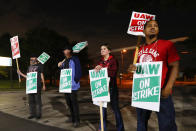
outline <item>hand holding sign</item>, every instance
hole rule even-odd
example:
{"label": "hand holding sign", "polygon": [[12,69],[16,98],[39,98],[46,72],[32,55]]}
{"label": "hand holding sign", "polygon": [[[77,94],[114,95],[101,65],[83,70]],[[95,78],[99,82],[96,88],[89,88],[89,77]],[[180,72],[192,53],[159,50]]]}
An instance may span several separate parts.
{"label": "hand holding sign", "polygon": [[97,72],[101,70],[102,68],[102,66],[98,65],[95,67],[95,71]]}
{"label": "hand holding sign", "polygon": [[130,72],[134,73],[136,71],[137,67],[133,64],[131,64],[128,69],[128,72]]}

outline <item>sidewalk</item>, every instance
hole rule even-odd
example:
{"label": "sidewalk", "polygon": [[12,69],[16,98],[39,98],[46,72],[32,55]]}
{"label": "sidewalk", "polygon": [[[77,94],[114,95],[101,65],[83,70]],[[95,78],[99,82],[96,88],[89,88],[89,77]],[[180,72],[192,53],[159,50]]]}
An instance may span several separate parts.
{"label": "sidewalk", "polygon": [[[55,127],[48,126],[31,121],[23,119],[24,118],[20,118],[4,113],[0,112],[0,119],[1,117],[0,121],[1,125],[0,127],[0,131],[68,131],[70,130],[66,130]],[[10,125],[11,123],[11,127]]]}
{"label": "sidewalk", "polygon": [[[98,128],[99,118],[99,109],[97,106],[93,105],[91,99],[90,90],[83,90],[85,89],[79,91],[78,97],[80,108],[81,124],[80,128],[73,128],[71,123],[65,123],[65,121],[69,115],[65,100],[64,99],[64,95],[59,93],[56,91],[50,91],[44,92],[42,96],[43,106],[43,118],[37,122],[41,124],[57,127],[68,130],[81,131],[94,131]],[[175,87],[175,92],[173,93],[173,97],[175,105],[176,113],[176,120],[179,131],[191,131],[196,130],[196,102],[195,104],[196,97],[195,95],[196,91],[196,87]],[[0,92],[0,111],[22,118],[26,119],[28,115],[28,109],[27,98],[24,91],[10,91],[8,92]],[[129,131],[131,130],[135,131],[137,123],[136,118],[135,108],[130,106],[131,102],[131,93],[130,89],[120,89],[120,107],[124,122],[125,130]],[[148,125],[150,131],[158,131],[158,123],[156,113],[153,112],[150,120],[149,121],[149,127]],[[112,112],[109,106],[108,113],[108,131],[115,131],[115,120]],[[31,121],[36,121],[35,119]]]}

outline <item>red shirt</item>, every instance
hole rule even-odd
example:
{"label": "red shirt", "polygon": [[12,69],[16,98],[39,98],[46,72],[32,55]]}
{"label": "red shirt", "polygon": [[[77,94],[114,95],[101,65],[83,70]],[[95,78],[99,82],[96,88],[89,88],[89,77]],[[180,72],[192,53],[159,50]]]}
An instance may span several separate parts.
{"label": "red shirt", "polygon": [[98,65],[101,65],[103,67],[107,67],[108,71],[108,76],[111,77],[116,77],[117,75],[118,67],[118,63],[116,59],[115,60],[114,56],[110,55],[108,59],[106,60],[103,59],[105,58],[101,58],[101,59],[98,63]]}
{"label": "red shirt", "polygon": [[142,45],[139,50],[138,57],[138,58],[137,62],[141,63],[142,62],[162,61],[163,63],[162,75],[161,88],[165,87],[165,85],[167,82],[168,64],[177,61],[181,60],[180,59],[179,54],[178,56],[177,51],[173,43],[167,40],[157,40],[157,41],[149,45]]}

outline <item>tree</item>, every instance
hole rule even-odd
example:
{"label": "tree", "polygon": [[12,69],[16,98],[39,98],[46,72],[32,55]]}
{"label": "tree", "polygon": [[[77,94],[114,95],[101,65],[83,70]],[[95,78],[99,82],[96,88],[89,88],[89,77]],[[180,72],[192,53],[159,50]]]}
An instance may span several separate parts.
{"label": "tree", "polygon": [[[39,27],[37,27],[27,31],[24,35],[25,36],[19,36],[19,41],[21,57],[19,60],[20,69],[24,72],[26,72],[29,65],[31,55],[34,54],[38,57],[42,52],[46,52],[50,55],[50,59],[44,64],[44,72],[46,79],[50,79],[50,85],[54,84],[56,83],[56,79],[59,79],[60,74],[59,73],[60,71],[57,65],[58,62],[63,60],[64,58],[62,50],[67,44],[70,44],[68,40],[68,38],[59,34],[55,31],[47,28]],[[8,33],[1,35],[0,38],[0,46],[1,46],[0,50],[0,54],[1,56],[5,56],[12,57],[11,52],[10,38],[13,37]],[[90,61],[88,58],[88,48],[83,49],[79,54],[76,54],[79,58],[82,66],[83,74],[88,74],[88,63],[89,65]],[[8,75],[4,73],[8,70],[1,67],[0,74],[5,75],[3,76],[7,76]],[[13,65],[14,72],[16,72],[16,65],[14,60]],[[77,44],[77,42],[75,41],[71,43],[73,45]],[[15,78],[17,79],[17,73],[13,73],[15,74]]]}
{"label": "tree", "polygon": [[[0,48],[1,46],[0,51],[0,56],[7,57],[12,57],[11,50],[10,37],[12,36],[8,33],[5,33],[1,35],[0,38]],[[9,76],[9,68],[7,67],[1,67],[0,70],[0,78],[7,79]],[[14,63],[13,66],[15,66]]]}
{"label": "tree", "polygon": [[68,44],[69,44],[68,40],[66,37],[62,36],[56,32],[47,28],[42,28],[38,27],[30,30],[25,33],[24,40],[21,46],[21,53],[26,55],[20,59],[23,61],[24,65],[24,67],[28,65],[29,61],[29,56],[30,58],[31,54],[35,54],[38,56],[43,52],[45,52],[49,54],[50,55],[50,59],[48,60],[44,66],[44,71],[45,77],[49,79],[50,81],[51,86],[53,84],[52,80],[56,79],[58,72],[58,70],[57,63],[63,59],[62,51],[62,47]]}
{"label": "tree", "polygon": [[11,46],[10,41],[11,35],[9,33],[5,33],[1,35],[0,38],[0,48],[1,46],[0,51],[0,56],[11,57],[12,57],[11,50]]}

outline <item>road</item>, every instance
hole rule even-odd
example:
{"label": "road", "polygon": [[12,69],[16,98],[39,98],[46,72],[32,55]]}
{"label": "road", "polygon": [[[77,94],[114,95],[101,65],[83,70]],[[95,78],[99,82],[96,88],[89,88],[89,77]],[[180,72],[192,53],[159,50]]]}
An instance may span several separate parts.
{"label": "road", "polygon": [[[64,122],[69,118],[69,112],[67,106],[65,102],[64,95],[59,93],[55,90],[45,92],[42,96],[43,104],[43,118],[38,121],[34,120],[30,121],[25,118],[28,116],[28,108],[27,99],[24,91],[6,91],[0,92],[0,111],[10,115],[6,115],[1,113],[0,117],[5,124],[3,128],[11,131],[18,128],[32,127],[34,124],[33,128],[40,126],[43,130],[41,131],[48,131],[48,126],[57,127],[65,130],[78,131],[94,131],[98,129],[99,117],[99,108],[92,104],[90,92],[87,88],[81,88],[78,94],[80,109],[81,124],[80,128],[73,128],[72,124]],[[178,131],[191,131],[196,130],[196,94],[196,86],[179,86],[174,88],[173,97],[174,102],[176,111],[176,122],[178,127]],[[135,131],[136,129],[137,122],[135,108],[131,107],[131,89],[120,89],[119,92],[120,97],[119,98],[121,111],[124,122],[125,130],[129,131],[131,130]],[[113,113],[109,105],[108,112],[108,131],[115,131],[115,121]],[[149,125],[148,127],[150,131],[158,131],[158,121],[155,113],[153,112],[150,120],[149,121]],[[17,125],[10,126],[7,124],[7,128],[5,123],[14,123],[16,119],[18,121]],[[61,130],[56,128],[53,130]],[[30,123],[25,125],[24,123]]]}
{"label": "road", "polygon": [[67,131],[69,130],[62,129],[55,127],[48,126],[41,124],[39,124],[39,123],[24,119],[17,117],[7,114],[0,112],[0,131]]}

